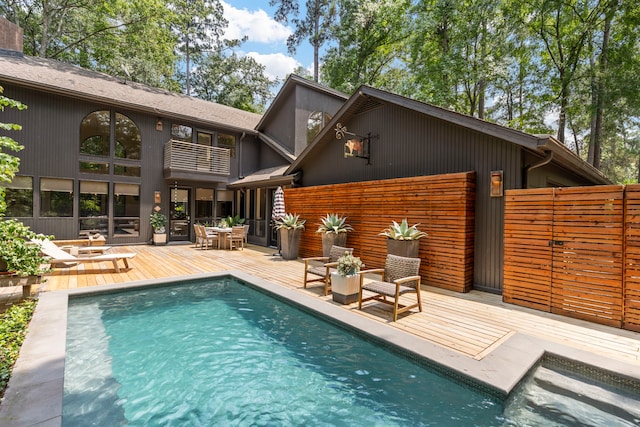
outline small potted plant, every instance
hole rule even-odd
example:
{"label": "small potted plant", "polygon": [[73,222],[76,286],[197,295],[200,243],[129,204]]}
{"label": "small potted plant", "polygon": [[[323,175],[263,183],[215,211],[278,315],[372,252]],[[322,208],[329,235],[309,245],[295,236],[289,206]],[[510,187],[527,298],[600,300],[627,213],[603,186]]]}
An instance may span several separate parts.
{"label": "small potted plant", "polygon": [[281,242],[281,251],[282,259],[289,260],[297,259],[298,256],[301,233],[304,228],[305,220],[302,220],[298,214],[287,213],[282,217],[275,221],[276,228],[279,230]]}
{"label": "small potted plant", "polygon": [[331,248],[334,245],[346,247],[347,235],[348,232],[353,231],[353,228],[346,221],[346,217],[335,213],[331,213],[319,219],[321,222],[317,231],[317,233],[321,233],[322,238],[323,256],[329,256]]}
{"label": "small potted plant", "polygon": [[416,229],[419,224],[415,224],[410,227],[406,218],[401,221],[400,224],[395,221],[387,228],[382,231],[379,235],[387,237],[387,252],[390,254],[406,257],[417,258],[419,253],[419,239],[427,236],[427,233]]}
{"label": "small potted plant", "polygon": [[337,271],[331,273],[331,283],[332,297],[334,301],[344,304],[349,304],[358,300],[360,278],[358,274],[363,265],[359,257],[355,257],[349,252],[345,250],[345,254],[337,259]]}
{"label": "small potted plant", "polygon": [[154,211],[150,216],[150,224],[154,232],[153,237],[153,241],[155,245],[162,245],[166,244],[166,226],[168,221],[166,216],[158,211]]}

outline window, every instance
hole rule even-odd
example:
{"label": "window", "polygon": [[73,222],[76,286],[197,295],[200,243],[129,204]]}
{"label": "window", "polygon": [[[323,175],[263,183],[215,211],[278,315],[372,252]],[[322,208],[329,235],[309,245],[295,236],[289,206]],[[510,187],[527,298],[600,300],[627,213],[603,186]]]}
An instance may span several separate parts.
{"label": "window", "polygon": [[115,157],[119,158],[136,160],[140,160],[141,138],[139,130],[136,124],[126,116],[120,113],[115,113]]}
{"label": "window", "polygon": [[184,125],[178,124],[172,124],[171,129],[171,138],[188,142],[192,142],[192,128]]}
{"label": "window", "polygon": [[80,153],[86,155],[108,157],[110,150],[110,111],[104,110],[91,113],[84,118],[80,127]]}
{"label": "window", "polygon": [[41,178],[40,183],[40,217],[73,217],[73,180],[69,179],[49,178]]}
{"label": "window", "polygon": [[307,144],[311,143],[311,142],[324,126],[331,120],[331,116],[325,112],[317,111],[313,112],[309,115],[307,127]]}
{"label": "window", "polygon": [[24,176],[15,176],[11,183],[4,184],[5,188],[5,196],[6,206],[5,217],[33,217],[33,178]]}
{"label": "window", "polygon": [[114,175],[123,176],[140,177],[141,175],[141,168],[138,166],[131,166],[115,164],[114,167]]}
{"label": "window", "polygon": [[218,134],[218,146],[221,148],[226,148],[230,150],[230,157],[235,159],[236,143],[236,137],[232,135],[224,134]]}
{"label": "window", "polygon": [[214,201],[214,189],[196,188],[195,220],[197,223],[214,225],[213,211]]}
{"label": "window", "polygon": [[217,192],[216,216],[221,219],[233,215],[233,191],[221,190]]}
{"label": "window", "polygon": [[99,232],[106,235],[108,231],[108,182],[86,181],[80,181],[79,212],[79,223],[81,231],[88,231],[94,233]]}
{"label": "window", "polygon": [[94,162],[90,162],[80,161],[80,172],[84,173],[103,174],[109,174],[109,163]]}
{"label": "window", "polygon": [[113,237],[135,237],[139,236],[140,215],[140,208],[139,185],[126,183],[114,183],[113,196],[114,218],[114,224]]}

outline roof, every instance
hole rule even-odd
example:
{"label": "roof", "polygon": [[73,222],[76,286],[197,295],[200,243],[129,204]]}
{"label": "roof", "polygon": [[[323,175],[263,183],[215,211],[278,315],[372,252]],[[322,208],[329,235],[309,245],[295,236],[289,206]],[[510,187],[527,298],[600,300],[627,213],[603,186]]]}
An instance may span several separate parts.
{"label": "roof", "polygon": [[256,171],[249,175],[232,182],[227,185],[228,189],[252,188],[265,186],[292,185],[298,178],[298,174],[289,175],[285,175],[288,165],[278,166]]}
{"label": "roof", "polygon": [[349,95],[294,74],[290,74],[283,84],[279,91],[260,121],[257,125],[256,129],[262,129],[263,125],[270,120],[270,116],[275,113],[276,106],[278,106],[282,100],[288,97],[297,86],[304,86],[312,90],[332,96],[342,101],[345,101],[349,99]]}
{"label": "roof", "polygon": [[21,55],[0,50],[0,84],[8,83],[48,92],[120,107],[151,114],[205,124],[230,130],[253,133],[262,116],[254,113],[180,94],[128,81],[54,60]]}
{"label": "roof", "polygon": [[291,173],[297,170],[307,157],[334,138],[334,130],[337,123],[346,123],[354,116],[386,104],[394,104],[423,114],[432,117],[516,144],[524,148],[545,156],[552,152],[557,162],[573,172],[589,178],[595,183],[610,184],[610,180],[597,169],[577,156],[558,140],[549,135],[533,135],[463,114],[367,86],[361,86],[338,111],[331,120],[297,158],[285,173]]}

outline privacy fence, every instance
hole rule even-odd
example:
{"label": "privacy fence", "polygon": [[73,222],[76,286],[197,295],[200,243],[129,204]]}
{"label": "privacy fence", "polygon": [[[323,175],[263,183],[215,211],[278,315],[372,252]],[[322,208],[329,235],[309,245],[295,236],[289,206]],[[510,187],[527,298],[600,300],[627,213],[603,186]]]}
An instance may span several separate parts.
{"label": "privacy fence", "polygon": [[505,197],[504,247],[504,277],[503,298],[506,302],[640,332],[640,185],[618,186],[607,186],[507,190]]}
{"label": "privacy fence", "polygon": [[321,236],[316,233],[321,217],[333,212],[347,216],[347,221],[356,230],[349,233],[347,243],[369,268],[383,268],[386,256],[386,238],[378,234],[394,220],[399,222],[406,217],[410,224],[420,223],[419,229],[428,233],[428,237],[421,239],[420,249],[421,267],[420,273],[427,284],[460,292],[466,292],[472,289],[473,279],[475,172],[360,182],[321,186],[285,189],[286,212],[298,214],[307,221],[300,245],[300,257],[322,256]]}

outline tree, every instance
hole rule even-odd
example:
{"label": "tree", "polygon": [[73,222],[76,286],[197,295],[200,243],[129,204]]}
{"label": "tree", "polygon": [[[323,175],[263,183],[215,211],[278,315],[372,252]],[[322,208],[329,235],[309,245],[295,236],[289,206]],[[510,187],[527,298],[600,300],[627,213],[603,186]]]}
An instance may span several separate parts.
{"label": "tree", "polygon": [[[20,159],[6,151],[18,152],[25,148],[7,135],[0,135],[0,182],[9,183],[12,181],[19,169]],[[4,89],[0,85],[0,111],[4,111],[7,108],[15,108],[19,110],[25,110],[27,106],[18,101],[8,98],[3,95]],[[4,131],[17,131],[21,130],[21,126],[17,124],[7,123],[0,122],[0,129]],[[6,209],[5,192],[4,187],[0,185],[0,217],[3,215]]]}
{"label": "tree", "polygon": [[295,53],[297,47],[303,40],[308,39],[314,51],[314,81],[318,82],[319,72],[319,51],[321,46],[328,40],[333,19],[335,18],[337,12],[336,7],[336,0],[307,0],[306,5],[306,14],[302,19],[298,18],[299,14],[299,4],[298,0],[270,0],[270,6],[279,5],[274,16],[277,21],[287,23],[290,21],[295,27],[294,33],[290,35],[287,41],[288,48],[291,53]]}

